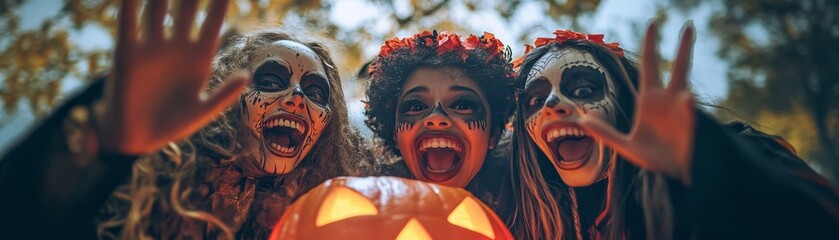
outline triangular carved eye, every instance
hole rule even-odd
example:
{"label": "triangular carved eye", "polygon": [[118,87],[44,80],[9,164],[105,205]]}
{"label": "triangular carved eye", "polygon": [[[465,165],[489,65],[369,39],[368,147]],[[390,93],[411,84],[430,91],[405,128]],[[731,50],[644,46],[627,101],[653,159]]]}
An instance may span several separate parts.
{"label": "triangular carved eye", "polygon": [[317,215],[316,224],[317,227],[323,226],[334,222],[353,217],[362,216],[377,215],[378,211],[375,205],[366,197],[351,189],[344,187],[335,187],[327,196],[322,203]]}
{"label": "triangular carved eye", "polygon": [[411,218],[408,222],[403,228],[398,235],[395,240],[432,240],[432,239],[426,229],[422,225],[416,218]]}
{"label": "triangular carved eye", "polygon": [[484,210],[478,202],[473,197],[466,197],[450,214],[447,219],[449,223],[457,226],[462,227],[481,234],[490,239],[495,239],[494,231]]}

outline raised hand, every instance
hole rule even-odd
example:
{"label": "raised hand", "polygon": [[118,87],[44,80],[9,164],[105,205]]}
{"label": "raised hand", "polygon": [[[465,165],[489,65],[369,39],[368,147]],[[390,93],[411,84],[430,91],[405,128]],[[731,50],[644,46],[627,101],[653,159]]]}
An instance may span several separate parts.
{"label": "raised hand", "polygon": [[209,79],[212,59],[216,52],[219,33],[229,0],[211,0],[204,23],[196,40],[190,39],[199,0],[173,1],[180,4],[174,20],[173,34],[168,39],[165,35],[164,21],[168,0],[149,0],[145,9],[143,36],[139,36],[136,21],[138,6],[137,0],[124,0],[119,15],[119,32],[113,69],[106,83],[104,98],[96,104],[94,109],[101,150],[126,154],[144,154],[156,151],[171,141],[187,137],[213,119],[239,96],[248,79],[246,74],[235,74],[227,79],[225,84],[210,94],[205,92],[205,87]]}
{"label": "raised hand", "polygon": [[692,23],[686,23],[683,28],[680,44],[673,66],[669,85],[665,88],[659,75],[659,64],[657,47],[657,26],[653,22],[647,29],[643,51],[638,96],[632,130],[627,134],[622,133],[609,124],[599,119],[588,117],[582,120],[581,126],[599,140],[608,145],[627,160],[643,169],[664,174],[682,180],[684,184],[690,185],[691,179],[690,172],[695,126],[695,105],[690,91],[687,86],[687,76],[691,60],[693,45],[695,41],[695,31]]}

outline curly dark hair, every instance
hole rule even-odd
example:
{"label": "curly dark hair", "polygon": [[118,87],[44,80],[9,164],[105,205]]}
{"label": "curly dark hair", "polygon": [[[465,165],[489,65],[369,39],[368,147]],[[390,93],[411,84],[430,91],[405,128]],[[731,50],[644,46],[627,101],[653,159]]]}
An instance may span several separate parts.
{"label": "curly dark hair", "polygon": [[[509,47],[499,54],[492,54],[490,49],[484,48],[462,49],[458,51],[449,51],[438,55],[437,32],[432,35],[416,38],[414,46],[396,49],[385,56],[379,55],[372,63],[373,70],[366,91],[367,100],[365,114],[367,118],[366,124],[384,143],[386,148],[394,154],[401,156],[394,138],[396,108],[404,83],[415,70],[425,67],[432,68],[453,67],[461,69],[471,78],[475,80],[485,94],[489,104],[491,120],[490,135],[500,137],[508,118],[511,116],[514,103],[514,72],[510,63],[510,52]],[[422,43],[430,39],[434,42],[428,45]],[[461,54],[465,52],[466,56],[465,60]]]}

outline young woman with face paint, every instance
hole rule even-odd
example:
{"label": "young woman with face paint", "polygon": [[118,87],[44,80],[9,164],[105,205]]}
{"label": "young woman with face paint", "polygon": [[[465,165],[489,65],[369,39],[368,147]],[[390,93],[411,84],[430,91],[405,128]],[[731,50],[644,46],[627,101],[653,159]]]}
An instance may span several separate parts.
{"label": "young woman with face paint", "polygon": [[518,239],[627,239],[748,238],[824,238],[836,235],[839,224],[839,200],[836,189],[792,153],[780,138],[764,134],[740,123],[721,126],[706,114],[696,109],[686,83],[694,29],[687,24],[673,68],[669,86],[662,88],[658,74],[655,25],[651,25],[647,35],[641,72],[617,44],[603,44],[602,35],[591,35],[567,31],[555,31],[556,38],[541,38],[536,41],[537,47],[523,57],[517,82],[518,106],[514,122],[515,132],[512,148],[514,192],[518,198],[511,228]]}
{"label": "young woman with face paint", "polygon": [[[239,238],[264,238],[270,233],[270,229],[293,199],[326,179],[346,175],[360,175],[369,165],[357,134],[349,124],[338,73],[326,47],[315,37],[299,36],[274,28],[243,34],[216,57],[210,88],[219,84],[233,69],[248,69],[251,74],[251,81],[236,104],[226,111],[222,117],[212,122],[189,141],[196,146],[195,179],[181,180],[197,187],[200,191],[188,205],[202,206],[234,231]],[[126,193],[135,205],[134,199],[146,199],[159,197],[134,190]],[[136,175],[134,181],[148,180],[153,177],[161,178],[159,172]],[[181,236],[180,228],[160,230],[161,236]],[[157,219],[153,215],[135,224],[154,226]],[[182,216],[161,216],[163,221],[190,221]],[[210,235],[219,233],[210,225]],[[147,163],[152,166],[160,163],[153,160]]]}
{"label": "young woman with face paint", "polygon": [[[168,1],[148,1],[144,36],[136,37],[135,18],[139,3],[126,0],[120,11],[120,33],[112,76],[104,82],[99,82],[71,101],[4,157],[1,175],[5,192],[16,198],[3,198],[3,219],[21,215],[19,224],[3,225],[28,234],[27,229],[41,229],[34,236],[73,238],[92,238],[95,233],[101,238],[236,238],[251,239],[266,238],[288,204],[295,198],[324,180],[337,176],[358,175],[371,170],[359,137],[349,123],[339,76],[326,45],[317,37],[291,34],[282,30],[268,29],[247,33],[238,37],[214,58],[215,46],[228,1],[213,1],[199,38],[195,41],[189,38],[198,1],[180,1],[171,38],[165,38],[163,23]],[[30,175],[9,171],[13,169],[28,169],[36,171]],[[98,208],[100,213],[97,219],[98,230],[92,223]],[[209,97],[202,96],[206,88],[215,93]],[[246,71],[252,80],[245,86],[247,77],[240,70]],[[184,141],[171,142],[188,136]]]}
{"label": "young woman with face paint", "polygon": [[[472,35],[463,39],[454,34],[425,31],[408,38],[395,38],[386,42],[371,66],[370,84],[367,90],[367,124],[393,154],[403,159],[388,169],[408,169],[407,173],[384,172],[387,175],[398,175],[451,186],[466,187],[477,175],[500,137],[512,106],[512,71],[503,44],[488,32],[480,37]],[[487,165],[504,164],[497,158],[499,164],[490,159]]]}

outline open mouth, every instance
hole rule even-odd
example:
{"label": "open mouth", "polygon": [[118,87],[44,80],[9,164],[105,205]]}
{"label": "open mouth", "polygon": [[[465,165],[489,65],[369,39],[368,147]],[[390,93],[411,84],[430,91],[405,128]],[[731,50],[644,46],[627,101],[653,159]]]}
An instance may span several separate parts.
{"label": "open mouth", "polygon": [[285,157],[293,157],[299,152],[302,147],[308,127],[305,120],[295,115],[285,113],[270,117],[262,122],[262,134],[264,139],[264,143],[271,153],[278,156]]}
{"label": "open mouth", "polygon": [[463,164],[464,154],[464,146],[463,141],[453,136],[447,134],[439,135],[426,135],[421,137],[417,141],[416,149],[419,156],[417,156],[422,174],[431,181],[440,182],[448,180],[455,176]]}
{"label": "open mouth", "polygon": [[546,130],[544,138],[556,160],[557,167],[564,170],[574,170],[584,166],[591,156],[594,151],[594,139],[583,130],[575,125],[563,125]]}

